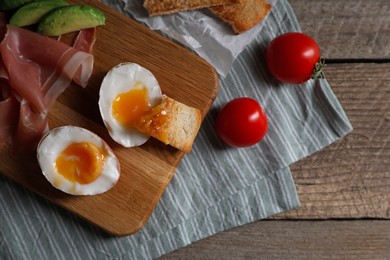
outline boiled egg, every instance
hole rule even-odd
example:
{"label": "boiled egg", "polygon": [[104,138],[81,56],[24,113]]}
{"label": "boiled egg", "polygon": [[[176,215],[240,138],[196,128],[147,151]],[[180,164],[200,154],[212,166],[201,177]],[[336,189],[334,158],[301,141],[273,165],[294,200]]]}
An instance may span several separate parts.
{"label": "boiled egg", "polygon": [[74,195],[93,195],[105,192],[112,188],[117,182],[120,176],[120,167],[118,159],[105,141],[97,135],[86,129],[74,126],[64,126],[62,127],[54,128],[45,135],[40,142],[37,148],[37,156],[39,164],[43,174],[50,183],[56,188],[66,193]]}
{"label": "boiled egg", "polygon": [[102,82],[99,94],[99,108],[104,123],[111,137],[118,143],[125,147],[130,147],[142,145],[150,138],[150,136],[137,130],[133,127],[133,123],[137,121],[144,113],[161,102],[162,96],[161,90],[157,80],[151,72],[138,64],[132,63],[121,63],[110,70],[104,78]]}

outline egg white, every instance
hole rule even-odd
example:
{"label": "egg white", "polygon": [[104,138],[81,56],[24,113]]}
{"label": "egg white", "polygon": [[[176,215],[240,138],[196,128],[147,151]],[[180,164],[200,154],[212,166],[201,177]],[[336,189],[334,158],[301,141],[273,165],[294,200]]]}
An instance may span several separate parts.
{"label": "egg white", "polygon": [[[38,146],[37,151],[37,158],[43,174],[50,183],[56,188],[66,193],[74,195],[93,195],[105,192],[112,188],[117,182],[120,176],[120,167],[119,162],[109,146],[97,135],[86,129],[74,126],[64,126],[53,129],[44,136]],[[71,143],[87,142],[95,145],[105,152],[106,156],[101,174],[95,181],[87,184],[82,184],[70,181],[56,171],[55,166],[55,161],[62,151],[67,148]]]}
{"label": "egg white", "polygon": [[99,108],[104,123],[111,137],[118,143],[125,147],[132,147],[144,144],[150,137],[149,135],[140,132],[134,128],[124,127],[113,117],[112,104],[117,95],[124,93],[136,88],[135,86],[137,82],[140,82],[146,87],[151,107],[158,105],[161,102],[162,96],[161,90],[157,80],[151,72],[143,67],[135,63],[121,63],[110,70],[105,77],[102,82],[99,94]]}

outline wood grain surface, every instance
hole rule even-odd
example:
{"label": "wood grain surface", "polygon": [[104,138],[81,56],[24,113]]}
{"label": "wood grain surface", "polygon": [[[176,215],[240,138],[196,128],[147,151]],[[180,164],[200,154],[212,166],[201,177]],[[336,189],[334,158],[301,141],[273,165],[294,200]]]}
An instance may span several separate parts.
{"label": "wood grain surface", "polygon": [[372,260],[387,259],[390,254],[390,240],[389,236],[390,226],[388,222],[379,220],[371,221],[358,220],[354,221],[336,221],[332,220],[322,221],[274,221],[266,220],[253,223],[226,231],[215,236],[197,242],[189,247],[181,249],[169,255],[161,257],[162,260],[171,259],[268,259],[272,260],[283,259],[293,260],[334,259],[368,259]]}
{"label": "wood grain surface", "polygon": [[389,259],[390,197],[390,34],[390,1],[384,0],[365,1],[359,0],[325,0],[321,1],[289,0],[303,31],[317,40],[321,48],[322,55],[327,59],[326,76],[333,90],[343,107],[354,128],[350,134],[326,148],[292,165],[291,168],[301,203],[301,208],[275,216],[270,220],[260,221],[220,233],[167,255],[162,259],[217,259]]}
{"label": "wood grain surface", "polygon": [[97,7],[106,14],[106,25],[97,28],[97,38],[93,52],[95,59],[94,70],[88,85],[85,89],[72,85],[67,90],[58,100],[49,113],[49,124],[51,128],[63,125],[74,125],[84,127],[100,135],[113,149],[121,164],[121,176],[114,188],[103,194],[92,196],[72,196],[61,192],[52,187],[41,174],[35,155],[21,157],[9,153],[7,147],[0,150],[0,172],[53,202],[67,209],[77,215],[97,225],[108,232],[117,235],[126,235],[136,232],[145,224],[174,173],[183,153],[152,138],[143,146],[129,149],[116,144],[109,136],[103,124],[99,113],[98,102],[100,85],[105,74],[113,67],[122,62],[134,62],[150,70],[157,77],[163,93],[183,103],[200,109],[204,118],[216,96],[218,88],[218,81],[214,69],[202,59],[197,56],[138,23],[97,1],[87,1],[77,0],[72,3],[88,4]]}
{"label": "wood grain surface", "polygon": [[303,31],[313,37],[321,47],[321,51],[323,56],[328,59],[336,59],[356,61],[363,59],[367,60],[386,59],[390,59],[390,39],[389,35],[390,31],[390,2],[387,0],[373,0],[369,1],[357,0],[345,0],[341,1],[337,0],[308,1],[304,0],[289,0]]}

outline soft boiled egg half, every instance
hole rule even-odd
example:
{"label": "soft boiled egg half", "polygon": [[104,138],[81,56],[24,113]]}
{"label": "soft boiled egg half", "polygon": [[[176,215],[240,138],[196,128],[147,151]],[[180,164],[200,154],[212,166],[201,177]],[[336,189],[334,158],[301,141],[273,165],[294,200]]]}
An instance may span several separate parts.
{"label": "soft boiled egg half", "polygon": [[133,123],[137,121],[144,113],[161,102],[162,96],[161,90],[157,80],[151,72],[138,64],[132,63],[121,63],[110,70],[105,77],[102,82],[99,95],[99,107],[102,118],[107,129],[111,137],[118,143],[125,147],[132,147],[144,144],[150,137],[150,136],[137,130],[133,127]]}
{"label": "soft boiled egg half", "polygon": [[108,145],[97,135],[86,129],[74,126],[64,126],[53,129],[43,137],[37,148],[37,158],[43,174],[50,183],[56,188],[66,193],[74,195],[93,195],[105,192],[112,188],[118,180],[120,175],[120,166],[118,160]]}

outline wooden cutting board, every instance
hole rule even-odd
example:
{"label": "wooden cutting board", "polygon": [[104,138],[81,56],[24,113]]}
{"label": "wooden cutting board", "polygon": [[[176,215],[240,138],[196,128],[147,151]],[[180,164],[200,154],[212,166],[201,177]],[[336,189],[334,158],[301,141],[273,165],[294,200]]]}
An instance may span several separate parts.
{"label": "wooden cutting board", "polygon": [[114,235],[122,236],[134,233],[141,229],[147,221],[158,202],[184,154],[176,149],[165,145],[152,138],[143,146],[135,148],[124,148],[112,141],[102,122],[98,107],[98,94],[101,82],[106,73],[113,67],[122,62],[135,62],[148,69],[155,75],[161,86],[162,92],[186,104],[201,109],[203,119],[217,95],[218,87],[218,78],[213,68],[201,58],[120,13],[97,1],[87,1],[80,0],[68,2],[91,5],[103,11],[106,16],[106,25],[97,28],[97,38],[93,52],[95,59],[94,71],[87,88],[83,89],[74,85],[70,86],[61,96],[50,111],[49,116],[49,123],[51,128],[64,125],[74,125],[84,127],[100,135],[113,149],[121,164],[121,177],[114,188],[103,194],[92,196],[76,196],[68,195],[53,188],[42,175],[35,156],[16,156],[9,153],[7,147],[0,150],[0,172],[20,184],[49,200]]}

